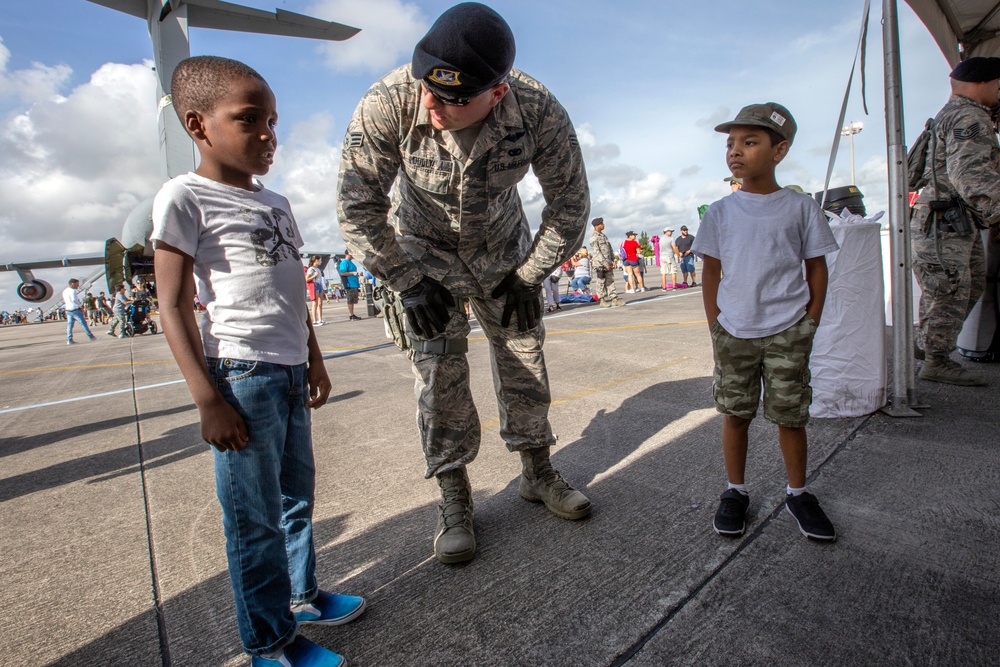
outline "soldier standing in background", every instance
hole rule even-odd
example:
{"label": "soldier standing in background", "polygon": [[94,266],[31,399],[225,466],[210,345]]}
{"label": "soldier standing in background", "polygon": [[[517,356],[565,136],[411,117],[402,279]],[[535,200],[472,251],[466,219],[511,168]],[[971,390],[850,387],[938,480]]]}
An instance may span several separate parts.
{"label": "soldier standing in background", "polygon": [[600,299],[600,307],[611,307],[624,306],[625,302],[620,300],[616,290],[614,276],[614,268],[616,255],[608,239],[603,233],[605,227],[603,218],[598,217],[591,222],[594,230],[588,242],[591,249],[591,261],[594,289]]}
{"label": "soldier standing in background", "polygon": [[986,381],[980,374],[969,371],[950,358],[964,321],[982,294],[985,286],[985,260],[978,228],[1000,224],[1000,150],[991,115],[991,107],[997,106],[1000,89],[1000,58],[973,57],[961,62],[950,74],[952,95],[934,120],[931,143],[924,175],[927,183],[914,206],[911,222],[913,271],[922,291],[919,310],[919,327],[916,335],[917,357],[926,356],[918,377],[926,380],[968,386],[985,386]]}
{"label": "soldier standing in background", "polygon": [[[436,558],[445,563],[465,562],[474,556],[473,506],[466,466],[476,458],[480,442],[480,421],[472,400],[466,354],[470,327],[463,303],[468,300],[488,339],[500,415],[500,434],[510,451],[519,451],[523,467],[518,493],[527,500],[541,502],[556,515],[573,521],[591,514],[591,501],[570,486],[551,466],[548,449],[556,442],[548,418],[550,394],[542,350],[541,283],[581,245],[589,208],[589,190],[577,136],[566,110],[538,81],[512,67],[516,45],[508,24],[496,12],[479,3],[463,3],[445,11],[415,48],[412,64],[399,67],[374,84],[362,99],[348,127],[340,170],[338,212],[344,238],[364,259],[363,264],[396,295],[406,316],[398,342],[413,362],[418,400],[418,426],[427,465],[426,477],[436,476],[443,496],[434,547]],[[538,232],[532,237],[516,188],[531,167],[539,180],[546,202]]]}

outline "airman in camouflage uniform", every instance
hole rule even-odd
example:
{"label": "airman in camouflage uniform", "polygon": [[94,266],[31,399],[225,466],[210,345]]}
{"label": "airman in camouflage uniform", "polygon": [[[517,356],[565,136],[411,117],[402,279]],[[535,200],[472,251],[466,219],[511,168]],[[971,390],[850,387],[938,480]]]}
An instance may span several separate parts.
{"label": "airman in camouflage uniform", "polygon": [[[976,223],[992,226],[1000,224],[1000,153],[990,108],[998,102],[1000,58],[977,58],[964,60],[951,74],[952,96],[935,118],[925,175],[928,182],[915,204],[911,220],[913,271],[922,291],[919,308],[919,325],[915,341],[926,357],[919,374],[922,379],[960,385],[981,386],[986,382],[980,375],[967,370],[950,358],[964,321],[982,294],[985,286],[984,250]],[[966,216],[962,216],[958,202],[965,206]]]}
{"label": "airman in camouflage uniform", "polygon": [[[488,339],[500,415],[500,433],[510,451],[520,451],[523,467],[519,494],[570,520],[589,515],[591,502],[562,479],[549,463],[549,447],[556,442],[548,418],[550,395],[542,348],[544,329],[540,318],[542,281],[581,246],[589,207],[589,190],[579,144],[569,116],[552,94],[536,80],[512,67],[515,46],[508,26],[496,12],[478,3],[463,3],[445,12],[416,47],[412,64],[395,69],[373,85],[360,103],[347,129],[340,172],[338,212],[343,236],[373,274],[398,295],[406,313],[405,335],[416,378],[419,430],[427,465],[426,477],[436,476],[443,495],[434,552],[441,562],[462,562],[474,556],[471,491],[465,466],[476,458],[480,442],[480,424],[469,385],[469,368],[465,354],[470,326],[463,305],[468,300]],[[532,237],[516,187],[531,167],[540,182],[546,202],[538,232]],[[477,44],[478,54],[469,53],[469,43]]]}
{"label": "airman in camouflage uniform", "polygon": [[[591,264],[594,275],[593,285],[599,298],[601,307],[622,306],[626,304],[619,299],[616,289],[613,269],[614,269],[616,255],[607,237],[603,234],[604,224],[603,218],[595,218],[591,223],[594,229],[588,243],[591,249]],[[598,277],[596,271],[602,268],[606,271],[603,279]]]}

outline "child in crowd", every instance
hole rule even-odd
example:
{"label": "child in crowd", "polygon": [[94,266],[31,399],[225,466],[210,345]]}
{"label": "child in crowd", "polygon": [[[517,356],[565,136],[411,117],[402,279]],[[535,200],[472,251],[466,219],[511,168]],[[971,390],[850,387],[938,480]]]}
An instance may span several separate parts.
{"label": "child in crowd", "polygon": [[126,296],[126,289],[127,285],[124,283],[120,283],[115,286],[115,291],[113,311],[113,320],[108,335],[115,336],[118,329],[117,337],[121,339],[126,338],[126,311],[125,307],[134,301]]}
{"label": "child in crowd", "polygon": [[[172,77],[172,105],[202,156],[198,170],[167,182],[156,197],[153,209],[156,275],[161,317],[169,344],[199,411],[202,438],[214,447],[216,491],[222,509],[230,576],[240,637],[254,667],[309,665],[332,667],[343,664],[344,658],[297,635],[300,623],[343,624],[359,616],[366,605],[361,597],[326,593],[317,587],[312,525],[315,480],[309,408],[317,409],[327,401],[331,385],[306,309],[304,276],[298,250],[303,244],[287,199],[266,189],[252,177],[268,173],[276,147],[276,101],[270,88],[257,72],[240,62],[216,57],[194,57],[180,62]],[[191,304],[197,278],[199,299],[206,308],[200,335]]]}
{"label": "child in crowd", "polygon": [[719,125],[714,130],[728,134],[726,162],[733,175],[743,179],[743,188],[712,204],[703,218],[693,250],[703,256],[703,300],[712,338],[715,362],[714,399],[723,417],[722,444],[729,484],[713,520],[714,530],[723,536],[743,535],[749,499],[744,477],[748,444],[748,428],[757,411],[763,382],[764,417],[778,425],[778,438],[788,478],[786,505],[804,535],[816,540],[836,540],[835,530],[814,496],[806,491],[807,438],[806,431],[812,394],[809,384],[809,360],[813,339],[822,313],[828,278],[825,255],[839,248],[823,213],[812,198],[777,185],[774,170],[788,152],[797,128],[789,111],[775,102],[744,107],[733,121]]}

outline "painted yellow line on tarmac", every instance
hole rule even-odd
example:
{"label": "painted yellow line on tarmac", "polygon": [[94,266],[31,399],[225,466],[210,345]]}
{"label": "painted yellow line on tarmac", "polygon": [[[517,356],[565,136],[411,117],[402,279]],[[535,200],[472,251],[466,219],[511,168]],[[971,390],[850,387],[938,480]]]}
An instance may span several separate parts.
{"label": "painted yellow line on tarmac", "polygon": [[[87,370],[128,366],[135,366],[168,363],[174,363],[174,359],[161,359],[159,360],[136,361],[108,363],[87,365],[80,365],[57,367],[50,367],[31,369],[25,369],[5,371],[0,371],[0,376],[49,372],[61,372],[75,370]],[[367,349],[368,346],[360,347],[328,348],[323,348],[321,352],[343,352],[361,350]]]}
{"label": "painted yellow line on tarmac", "polygon": [[[551,402],[551,407],[555,407],[612,389],[647,375],[657,373],[667,368],[678,365],[690,359],[686,355],[664,363],[613,379],[606,382],[579,390],[562,398],[556,399]],[[491,429],[499,427],[499,417],[481,423],[481,429]]]}
{"label": "painted yellow line on tarmac", "polygon": [[82,365],[58,367],[52,367],[6,371],[0,371],[0,375],[9,375],[48,372],[57,372],[73,370],[82,370],[128,366],[133,366],[166,363],[173,363],[173,359],[165,359],[163,360],[137,361],[135,362],[122,362],[86,365]]}
{"label": "painted yellow line on tarmac", "polygon": [[[667,327],[698,325],[707,325],[707,320],[699,320],[697,321],[692,321],[669,323],[658,323],[635,325],[628,325],[612,327],[600,327],[585,329],[575,329],[559,331],[546,330],[546,337],[564,335],[571,335],[619,331],[645,329]],[[471,337],[467,340],[474,341],[483,341],[488,340],[483,336],[478,337]]]}

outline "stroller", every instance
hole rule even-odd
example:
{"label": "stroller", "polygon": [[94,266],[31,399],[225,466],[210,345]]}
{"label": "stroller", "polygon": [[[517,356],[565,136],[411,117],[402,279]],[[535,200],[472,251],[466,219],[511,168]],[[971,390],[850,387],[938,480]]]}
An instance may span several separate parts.
{"label": "stroller", "polygon": [[154,336],[158,330],[157,324],[150,316],[150,300],[145,298],[138,298],[126,306],[126,313],[124,329],[124,335],[131,337],[140,334],[148,332]]}

